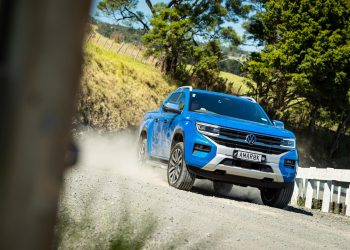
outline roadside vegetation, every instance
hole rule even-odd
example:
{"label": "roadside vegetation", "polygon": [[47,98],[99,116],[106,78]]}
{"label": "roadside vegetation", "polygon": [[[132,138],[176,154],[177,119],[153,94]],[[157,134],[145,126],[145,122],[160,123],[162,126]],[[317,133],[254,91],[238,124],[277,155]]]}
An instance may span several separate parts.
{"label": "roadside vegetation", "polygon": [[[155,232],[157,225],[157,221],[152,214],[145,214],[136,222],[132,217],[130,213],[130,209],[126,207],[119,208],[122,212],[120,217],[116,218],[112,215],[110,215],[109,219],[106,223],[105,228],[97,224],[101,222],[95,217],[90,203],[89,205],[83,208],[80,215],[75,214],[66,207],[62,207],[58,213],[58,222],[55,229],[55,240],[53,244],[53,249],[97,249],[120,250],[132,249],[136,250],[143,249],[151,237]],[[164,248],[169,249],[171,243],[168,243]],[[125,206],[126,202],[121,206]]]}

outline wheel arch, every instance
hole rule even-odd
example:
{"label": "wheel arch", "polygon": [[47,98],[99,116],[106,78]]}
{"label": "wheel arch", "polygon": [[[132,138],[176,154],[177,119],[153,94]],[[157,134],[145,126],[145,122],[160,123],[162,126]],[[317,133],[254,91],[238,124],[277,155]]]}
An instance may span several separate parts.
{"label": "wheel arch", "polygon": [[181,142],[185,142],[185,138],[184,133],[182,129],[178,128],[179,129],[176,129],[173,135],[173,138],[172,138],[170,150],[171,150],[176,143]]}
{"label": "wheel arch", "polygon": [[139,137],[143,138],[147,138],[147,134],[148,134],[147,128],[143,128],[140,133]]}

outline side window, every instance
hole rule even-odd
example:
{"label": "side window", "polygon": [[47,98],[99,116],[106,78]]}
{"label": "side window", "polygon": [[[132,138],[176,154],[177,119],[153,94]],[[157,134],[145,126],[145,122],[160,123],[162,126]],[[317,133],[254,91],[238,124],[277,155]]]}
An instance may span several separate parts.
{"label": "side window", "polygon": [[177,103],[179,97],[181,93],[180,92],[176,92],[174,93],[170,96],[170,97],[167,102],[176,103]]}
{"label": "side window", "polygon": [[182,111],[184,109],[185,103],[185,94],[183,93],[182,92],[178,100],[180,110]]}

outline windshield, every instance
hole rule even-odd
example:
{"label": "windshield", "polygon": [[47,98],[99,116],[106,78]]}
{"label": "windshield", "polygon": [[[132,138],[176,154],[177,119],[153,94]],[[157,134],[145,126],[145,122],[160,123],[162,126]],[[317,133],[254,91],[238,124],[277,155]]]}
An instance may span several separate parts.
{"label": "windshield", "polygon": [[265,124],[272,125],[269,119],[261,107],[256,103],[248,101],[233,97],[222,96],[214,94],[198,93],[191,93],[190,104],[190,111],[204,113],[221,115],[236,118],[255,122]]}

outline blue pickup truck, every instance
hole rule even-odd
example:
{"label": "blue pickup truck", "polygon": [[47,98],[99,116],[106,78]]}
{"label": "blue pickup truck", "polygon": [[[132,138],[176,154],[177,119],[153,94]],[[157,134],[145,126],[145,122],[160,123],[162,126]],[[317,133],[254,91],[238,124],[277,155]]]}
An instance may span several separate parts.
{"label": "blue pickup truck", "polygon": [[271,121],[260,105],[251,97],[236,96],[213,92],[193,89],[187,86],[179,88],[168,96],[158,110],[146,113],[140,127],[138,150],[138,160],[142,163],[150,161],[159,161],[167,164],[167,177],[169,185],[182,190],[190,190],[196,178],[212,180],[214,190],[217,194],[225,196],[231,191],[233,185],[248,186],[259,188],[262,200],[265,205],[282,208],[287,206],[293,194],[294,182],[298,165],[298,158],[295,135],[284,128],[283,121]]}

